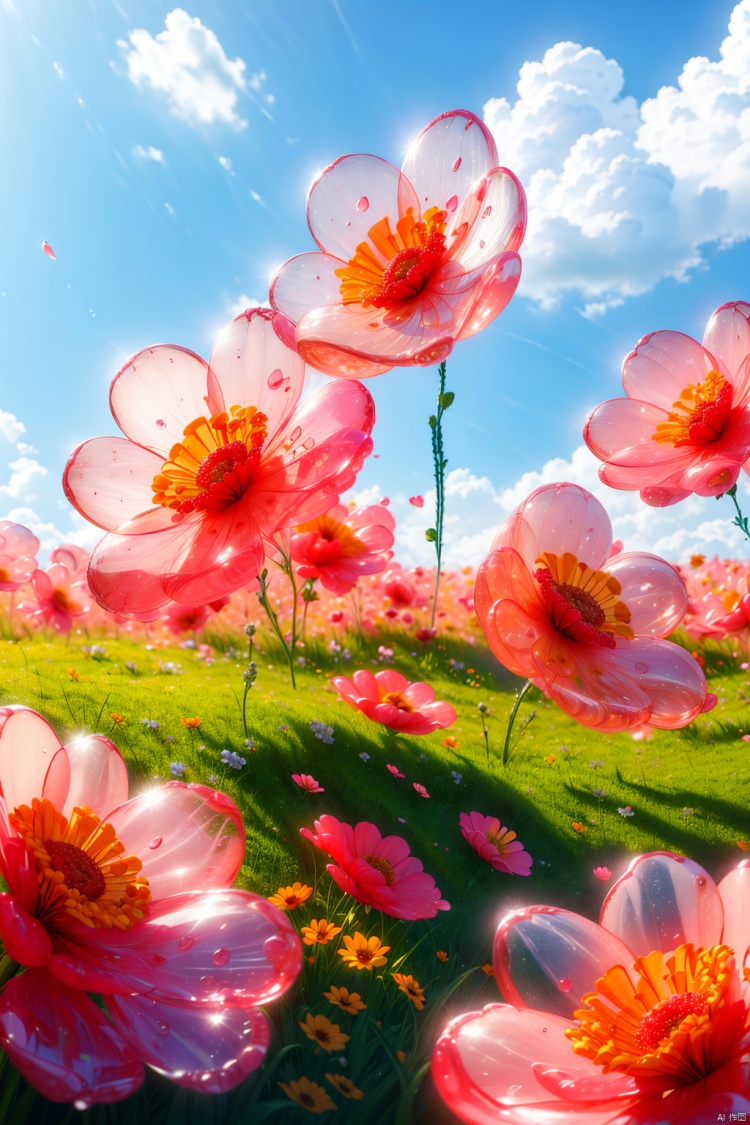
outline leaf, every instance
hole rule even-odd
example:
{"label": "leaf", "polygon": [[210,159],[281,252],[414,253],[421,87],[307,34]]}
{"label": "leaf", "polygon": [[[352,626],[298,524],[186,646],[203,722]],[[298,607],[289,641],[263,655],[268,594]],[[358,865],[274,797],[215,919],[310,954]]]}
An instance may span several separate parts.
{"label": "leaf", "polygon": [[438,406],[444,411],[448,409],[451,406],[455,399],[455,393],[450,391],[438,396]]}
{"label": "leaf", "polygon": [[437,426],[437,417],[434,415],[430,415],[428,422],[431,429],[435,430]]}
{"label": "leaf", "polygon": [[434,528],[430,528],[425,531],[425,539],[429,542],[435,542],[437,539],[437,533]]}

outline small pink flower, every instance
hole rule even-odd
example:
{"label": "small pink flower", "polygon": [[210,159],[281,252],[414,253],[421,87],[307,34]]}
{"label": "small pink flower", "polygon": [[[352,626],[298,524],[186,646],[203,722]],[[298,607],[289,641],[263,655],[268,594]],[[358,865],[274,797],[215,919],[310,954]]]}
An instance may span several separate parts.
{"label": "small pink flower", "polygon": [[431,876],[425,873],[421,862],[410,855],[407,842],[398,836],[383,837],[374,824],[362,821],[352,827],[327,814],[315,822],[316,834],[307,828],[301,828],[301,834],[317,847],[329,854],[335,862],[327,865],[327,871],[341,888],[361,903],[369,904],[391,916],[405,920],[434,918],[439,910],[448,910],[450,904],[440,898],[440,892]]}
{"label": "small pink flower", "polygon": [[417,794],[424,798],[429,799],[430,795],[426,789],[422,784],[413,781],[413,787]]}
{"label": "small pink flower", "polygon": [[292,778],[299,787],[310,793],[321,793],[325,791],[319,784],[317,780],[312,775],[304,774],[298,774],[292,773]]}
{"label": "small pink flower", "polygon": [[292,559],[297,563],[297,574],[304,579],[319,579],[323,587],[341,596],[352,590],[361,576],[377,573],[384,570],[392,555],[395,521],[392,514],[379,505],[374,505],[349,512],[345,505],[339,504],[326,513],[307,523],[299,525],[291,538]]}
{"label": "small pink flower", "polygon": [[609,868],[605,866],[598,866],[593,869],[593,873],[596,878],[602,881],[610,881],[612,874]]}
{"label": "small pink flower", "polygon": [[459,822],[462,835],[480,857],[488,862],[497,870],[510,874],[526,876],[530,875],[533,862],[532,857],[525,851],[521,842],[517,840],[516,833],[502,826],[498,818],[484,815],[478,812],[460,813]]}
{"label": "small pink flower", "polygon": [[350,679],[342,676],[334,677],[331,682],[343,699],[359,710],[369,718],[401,733],[420,735],[450,726],[456,720],[456,712],[451,705],[443,701],[435,701],[434,689],[426,683],[420,682],[411,683],[397,671],[389,668],[374,675],[368,670],[356,670]]}
{"label": "small pink flower", "polygon": [[750,734],[744,734],[742,737],[742,741],[746,742],[750,742]]}
{"label": "small pink flower", "polygon": [[406,776],[400,772],[396,766],[391,764],[387,764],[386,767],[391,774],[396,778],[402,779]]}
{"label": "small pink flower", "polygon": [[39,569],[35,570],[29,582],[34,595],[26,597],[19,603],[18,610],[37,623],[52,626],[59,632],[65,633],[70,631],[75,618],[85,615],[90,609],[91,601],[85,580],[81,577],[77,581],[63,564],[57,563],[49,566],[46,571]]}

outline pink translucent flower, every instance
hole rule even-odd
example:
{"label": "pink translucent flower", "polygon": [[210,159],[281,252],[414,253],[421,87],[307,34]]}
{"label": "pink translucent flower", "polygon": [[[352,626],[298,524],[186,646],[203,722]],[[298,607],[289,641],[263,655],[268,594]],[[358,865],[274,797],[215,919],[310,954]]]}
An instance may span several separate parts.
{"label": "pink translucent flower", "polygon": [[706,696],[706,680],[696,660],[685,649],[662,639],[679,625],[688,603],[684,583],[674,567],[655,555],[627,551],[609,559],[612,537],[611,523],[602,505],[587,491],[574,484],[552,484],[534,491],[512,514],[496,535],[491,552],[478,569],[475,590],[475,610],[494,655],[510,670],[530,680],[578,722],[595,729],[613,731],[634,728],[643,723],[669,730],[687,725],[701,712]]}
{"label": "pink translucent flower", "polygon": [[54,563],[45,570],[36,569],[30,578],[31,594],[24,597],[17,609],[35,623],[41,625],[52,626],[59,632],[69,632],[75,619],[84,615],[90,610],[91,599],[84,577],[72,575],[62,563]]}
{"label": "pink translucent flower", "polygon": [[393,776],[398,779],[402,779],[406,776],[402,773],[398,769],[395,765],[390,764],[386,764],[386,767]]}
{"label": "pink translucent flower", "polygon": [[292,559],[297,563],[297,574],[304,579],[319,579],[324,588],[340,595],[350,592],[362,575],[377,573],[384,570],[392,554],[395,520],[392,514],[379,505],[370,506],[350,512],[345,505],[340,504],[310,522],[298,526],[291,538]]}
{"label": "pink translucent flower", "polygon": [[603,463],[598,474],[605,483],[617,489],[638,490],[645,503],[658,507],[673,504],[691,495],[720,496],[736,483],[741,469],[750,456],[750,304],[735,301],[718,308],[707,325],[702,344],[679,332],[657,331],[643,338],[623,362],[622,379],[627,398],[609,400],[596,407],[587,418],[584,429],[585,443]]}
{"label": "pink translucent flower", "polygon": [[532,858],[524,849],[523,845],[516,837],[516,833],[502,826],[498,818],[484,815],[478,812],[460,813],[459,822],[462,835],[480,857],[488,862],[497,870],[512,874],[527,876],[531,874]]}
{"label": "pink translucent flower", "polygon": [[[47,1098],[83,1106],[126,1098],[142,1084],[144,1062],[182,1086],[214,1094],[234,1087],[262,1062],[270,1039],[268,1023],[258,1007],[289,988],[301,966],[300,942],[284,915],[264,899],[231,886],[244,857],[244,830],[240,812],[227,796],[202,786],[171,782],[128,799],[127,768],[116,747],[102,735],[79,737],[63,748],[47,721],[26,707],[0,708],[0,871],[9,891],[0,895],[0,934],[8,956],[28,969],[8,981],[0,995],[0,1044],[24,1078]],[[87,995],[100,995],[107,1013]]]}
{"label": "pink translucent flower", "polygon": [[318,781],[311,775],[305,774],[299,774],[293,773],[291,776],[297,785],[307,792],[312,793],[321,793],[326,790],[319,785]]}
{"label": "pink translucent flower", "polygon": [[374,674],[367,670],[356,670],[350,679],[343,676],[334,677],[331,681],[341,697],[369,718],[401,733],[421,735],[450,726],[456,720],[456,712],[450,704],[444,701],[435,701],[434,689],[427,683],[419,682],[411,683],[402,675],[391,668]]}
{"label": "pink translucent flower", "polygon": [[13,592],[30,580],[37,568],[35,556],[40,546],[38,538],[24,526],[7,520],[0,520],[0,591]]}
{"label": "pink translucent flower", "polygon": [[512,172],[500,166],[495,142],[483,122],[469,111],[457,110],[442,114],[427,125],[411,146],[401,171],[381,158],[363,154],[344,156],[325,169],[310,188],[307,207],[309,229],[321,252],[302,253],[283,264],[270,285],[270,302],[285,317],[276,326],[308,363],[334,376],[365,377],[379,374],[397,365],[425,365],[445,360],[456,342],[485,328],[506,306],[519,283],[521,262],[517,252],[526,230],[526,202],[523,188]]}
{"label": "pink translucent flower", "polygon": [[178,636],[185,632],[191,632],[196,633],[201,631],[211,616],[229,603],[229,598],[223,598],[207,605],[187,605],[176,602],[169,603],[162,611],[161,618],[171,633]]}
{"label": "pink translucent flower", "polygon": [[60,544],[50,552],[49,559],[50,563],[60,563],[66,566],[69,572],[79,578],[85,578],[89,559],[91,553],[75,544]]}
{"label": "pink translucent flower", "polygon": [[604,882],[608,881],[612,878],[612,874],[609,868],[605,866],[600,866],[593,868],[593,873],[596,878]]}
{"label": "pink translucent flower", "polygon": [[341,888],[361,903],[368,904],[388,915],[405,920],[434,918],[439,910],[449,910],[449,904],[441,898],[433,878],[424,872],[422,862],[411,856],[407,842],[398,836],[383,837],[374,824],[361,822],[352,827],[329,815],[323,815],[315,824],[316,835],[308,828],[301,828],[301,834],[317,847],[328,853],[334,862],[327,865],[327,871]]}
{"label": "pink translucent flower", "polygon": [[750,862],[744,861],[717,885],[699,864],[669,852],[640,855],[608,892],[598,924],[578,914],[550,906],[529,906],[507,915],[499,925],[494,944],[495,979],[508,1002],[461,1015],[444,1029],[433,1052],[432,1074],[439,1093],[462,1121],[475,1125],[499,1121],[520,1125],[570,1122],[579,1125],[692,1125],[717,1120],[717,1113],[750,1110],[750,991],[741,971],[750,941]]}
{"label": "pink translucent flower", "polygon": [[426,799],[430,799],[430,795],[426,788],[420,783],[414,781],[412,784],[415,791],[418,795]]}
{"label": "pink translucent flower", "polygon": [[71,455],[62,478],[67,497],[84,517],[109,532],[92,553],[88,571],[91,590],[100,605],[125,617],[149,620],[170,600],[190,605],[210,603],[248,585],[261,570],[266,550],[281,530],[326,512],[352,483],[372,445],[370,434],[375,416],[371,396],[359,383],[327,385],[302,400],[305,366],[298,355],[283,345],[272,328],[272,311],[252,308],[232,320],[218,339],[208,364],[194,353],[176,346],[160,345],[138,352],[114,378],[110,394],[111,409],[126,438],[98,438],[84,443]]}

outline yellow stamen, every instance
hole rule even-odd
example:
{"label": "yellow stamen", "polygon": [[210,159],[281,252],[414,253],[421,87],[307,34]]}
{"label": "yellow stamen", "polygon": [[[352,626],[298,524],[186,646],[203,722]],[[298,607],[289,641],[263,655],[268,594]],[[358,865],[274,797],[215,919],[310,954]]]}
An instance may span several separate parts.
{"label": "yellow stamen", "polygon": [[[721,407],[731,405],[731,388],[722,375],[717,370],[711,370],[702,383],[690,384],[681,391],[679,399],[673,403],[673,409],[669,412],[667,422],[657,424],[652,439],[658,443],[669,444],[676,446],[685,445],[696,440],[691,428],[706,417],[706,408],[713,406],[720,400],[719,408],[712,423],[714,428],[722,423],[724,412]],[[703,435],[697,439],[702,443],[710,440],[710,435]]]}
{"label": "yellow stamen", "polygon": [[408,713],[414,713],[415,707],[406,699],[402,693],[394,691],[384,693],[379,702],[390,704],[402,711]]}
{"label": "yellow stamen", "polygon": [[431,235],[442,235],[446,227],[446,213],[435,207],[428,209],[422,218],[415,220],[413,207],[409,207],[396,223],[396,232],[392,231],[389,217],[382,218],[368,230],[369,242],[359,242],[354,255],[345,266],[334,272],[341,280],[340,291],[343,305],[359,304],[366,308],[372,305],[383,289],[385,270],[389,261],[404,250],[412,248],[420,249],[426,246]]}
{"label": "yellow stamen", "polygon": [[583,562],[579,562],[570,552],[560,557],[545,551],[536,561],[536,565],[548,570],[554,585],[570,604],[581,612],[584,621],[594,625],[600,632],[631,639],[635,634],[630,627],[631,613],[627,606],[619,597],[623,589],[615,577],[602,570],[595,570]]}

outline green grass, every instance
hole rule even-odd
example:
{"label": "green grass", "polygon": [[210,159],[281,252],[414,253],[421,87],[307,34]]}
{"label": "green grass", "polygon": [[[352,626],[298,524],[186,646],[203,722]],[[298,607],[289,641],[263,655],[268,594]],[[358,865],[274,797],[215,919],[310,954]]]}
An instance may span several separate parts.
{"label": "green grass", "polygon": [[[720,695],[718,708],[681,732],[656,732],[653,740],[636,742],[628,735],[604,736],[578,726],[533,690],[521,704],[510,762],[503,768],[501,755],[507,717],[518,684],[509,680],[486,650],[449,639],[415,650],[413,639],[395,632],[366,643],[347,637],[353,660],[338,660],[321,644],[309,643],[294,691],[280,650],[261,638],[265,652],[255,651],[259,677],[248,697],[248,732],[257,749],[246,751],[241,712],[246,639],[212,636],[216,661],[207,667],[191,649],[124,639],[28,637],[20,642],[0,641],[0,703],[20,703],[39,709],[65,739],[96,728],[117,743],[129,765],[132,791],[169,777],[171,761],[187,765],[185,780],[212,784],[229,792],[241,809],[247,830],[247,852],[238,883],[264,896],[297,879],[315,887],[315,896],[291,914],[298,925],[323,914],[349,932],[375,933],[392,946],[387,968],[372,974],[351,972],[339,965],[338,940],[317,950],[296,994],[271,1010],[279,1039],[263,1070],[231,1096],[207,1100],[151,1079],[141,1094],[114,1110],[89,1110],[91,1122],[142,1120],[225,1121],[304,1118],[304,1111],[288,1102],[275,1083],[306,1075],[326,1087],[325,1071],[345,1073],[366,1092],[364,1101],[347,1101],[328,1088],[340,1108],[329,1118],[360,1123],[432,1117],[447,1121],[425,1082],[411,1105],[436,1030],[452,1014],[499,998],[496,987],[479,968],[490,959],[495,923],[506,910],[533,902],[556,904],[596,916],[604,890],[591,868],[605,864],[619,875],[632,853],[665,848],[691,855],[719,878],[742,857],[736,841],[750,838],[750,764],[742,733],[750,728],[748,676],[725,644],[705,649],[711,689]],[[343,899],[325,871],[325,857],[298,834],[324,811],[349,823],[371,819],[385,833],[402,834],[453,907],[430,922],[400,924]],[[327,684],[332,675],[375,665],[378,644],[394,649],[393,665],[411,679],[427,679],[459,715],[450,731],[422,737],[396,736],[353,711]],[[473,810],[496,815],[515,830],[535,861],[529,879],[501,875],[479,860],[458,832],[458,813]],[[345,1070],[313,1047],[296,1025],[308,1011],[329,1016],[350,1037]],[[338,1012],[321,995],[333,982],[361,992],[369,1009],[356,1017]],[[393,970],[415,975],[426,992],[429,1005],[418,1014],[389,978]],[[20,1109],[21,1084],[6,1113],[0,1100],[0,1123],[65,1116],[39,1098],[30,1119]],[[291,781],[291,772],[313,773],[326,794],[307,795]],[[240,774],[221,765],[221,750],[235,750],[248,760]],[[314,719],[334,727],[333,745],[318,740],[309,728]],[[478,702],[488,704],[489,768]],[[178,720],[199,715],[201,728],[191,732]],[[440,745],[447,732],[460,743],[454,751]],[[397,781],[385,770],[393,762],[407,777]],[[414,780],[427,786],[429,801],[414,792]],[[94,643],[105,649],[94,657],[83,650]],[[616,810],[629,804],[634,815],[625,819]],[[142,719],[158,721],[158,731],[145,728]],[[437,961],[436,950],[449,952],[447,963]],[[404,1066],[396,1058],[397,1049],[407,1052]],[[125,716],[121,728],[109,716]]]}

